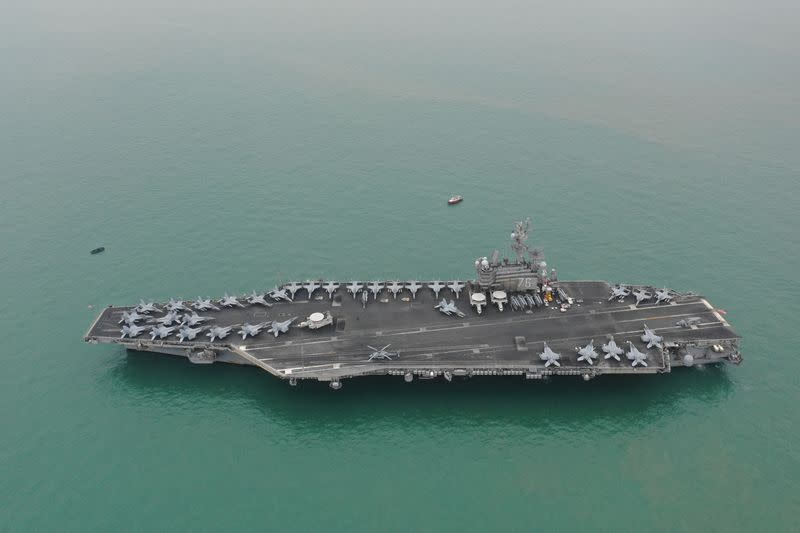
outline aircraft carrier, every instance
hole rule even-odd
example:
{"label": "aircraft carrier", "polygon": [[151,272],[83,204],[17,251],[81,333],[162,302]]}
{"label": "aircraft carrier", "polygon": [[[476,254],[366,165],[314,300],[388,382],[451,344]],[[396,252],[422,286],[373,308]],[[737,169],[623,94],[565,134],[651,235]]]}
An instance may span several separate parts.
{"label": "aircraft carrier", "polygon": [[516,376],[535,380],[557,376],[577,376],[587,380],[605,374],[666,374],[676,367],[742,362],[738,337],[724,315],[701,296],[654,286],[613,284],[603,281],[561,281],[554,269],[548,270],[541,250],[527,247],[530,220],[517,222],[510,240],[515,259],[501,258],[499,251],[476,259],[474,280],[305,281],[285,283],[271,290],[219,299],[182,300],[105,308],[94,321],[85,336],[86,343],[114,343],[131,350],[180,355],[197,364],[235,363],[255,366],[296,386],[299,380],[319,380],[338,390],[345,379],[373,375],[394,375],[410,382],[416,379],[455,379],[474,376]]}

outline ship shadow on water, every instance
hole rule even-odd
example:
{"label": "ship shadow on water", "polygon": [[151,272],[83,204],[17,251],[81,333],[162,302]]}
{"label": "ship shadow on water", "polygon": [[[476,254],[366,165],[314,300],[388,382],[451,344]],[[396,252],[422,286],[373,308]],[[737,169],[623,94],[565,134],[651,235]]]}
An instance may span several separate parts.
{"label": "ship shadow on water", "polygon": [[625,420],[628,426],[658,424],[677,415],[702,407],[704,412],[723,402],[735,389],[724,366],[678,369],[667,375],[601,376],[585,383],[580,377],[559,377],[544,381],[528,381],[521,377],[477,377],[446,382],[443,378],[406,383],[400,376],[373,376],[344,380],[342,390],[333,391],[326,384],[313,381],[301,382],[295,387],[253,367],[227,364],[193,365],[184,358],[148,353],[123,353],[110,371],[115,394],[154,398],[165,405],[202,410],[211,402],[218,409],[253,409],[288,426],[303,429],[355,430],[377,424],[412,422],[417,426],[442,424],[515,425],[542,428],[593,424],[601,432],[614,421]]}

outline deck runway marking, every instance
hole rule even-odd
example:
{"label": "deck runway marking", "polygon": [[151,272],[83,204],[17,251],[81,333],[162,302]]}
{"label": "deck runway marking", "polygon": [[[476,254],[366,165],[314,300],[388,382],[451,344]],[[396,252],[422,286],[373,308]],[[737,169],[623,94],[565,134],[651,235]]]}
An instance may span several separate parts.
{"label": "deck runway marking", "polygon": [[679,313],[681,314],[665,315],[649,317],[645,317],[633,319],[619,320],[620,323],[625,322],[641,321],[650,320],[657,320],[673,318],[688,316],[693,316],[697,313]]}

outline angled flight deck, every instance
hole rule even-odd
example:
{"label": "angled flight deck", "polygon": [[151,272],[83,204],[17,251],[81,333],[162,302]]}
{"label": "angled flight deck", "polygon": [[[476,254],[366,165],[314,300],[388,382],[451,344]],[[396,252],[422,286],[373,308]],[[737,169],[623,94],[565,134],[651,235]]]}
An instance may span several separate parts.
{"label": "angled flight deck", "polygon": [[88,343],[118,343],[129,349],[187,356],[192,363],[207,364],[215,361],[253,365],[294,384],[300,379],[324,380],[337,390],[344,379],[368,375],[398,375],[407,380],[482,375],[520,375],[532,380],[555,375],[574,375],[589,379],[602,374],[646,374],[670,372],[673,367],[740,361],[739,338],[722,314],[701,296],[645,286],[612,285],[602,281],[559,281],[554,271],[546,272],[540,250],[529,251],[525,244],[529,223],[518,223],[513,234],[517,261],[499,260],[499,253],[475,260],[476,280],[307,281],[287,283],[270,291],[216,300],[181,301],[104,309],[84,337]]}

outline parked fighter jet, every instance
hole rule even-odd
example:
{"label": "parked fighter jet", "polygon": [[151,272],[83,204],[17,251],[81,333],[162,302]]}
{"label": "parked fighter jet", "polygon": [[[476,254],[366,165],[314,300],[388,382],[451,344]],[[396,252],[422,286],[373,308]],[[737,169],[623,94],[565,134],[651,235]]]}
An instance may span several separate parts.
{"label": "parked fighter jet", "polygon": [[662,301],[666,302],[670,302],[673,298],[673,296],[669,290],[665,288],[655,291],[656,304],[663,302]]}
{"label": "parked fighter jet", "polygon": [[641,341],[647,343],[647,349],[653,348],[654,346],[660,349],[663,347],[661,343],[662,337],[655,334],[655,331],[648,328],[646,324],[644,326],[644,334],[641,335]]}
{"label": "parked fighter jet", "polygon": [[142,333],[146,328],[145,326],[139,326],[135,324],[128,325],[123,325],[121,329],[121,338],[127,337],[132,338],[136,337]]}
{"label": "parked fighter jet", "polygon": [[153,302],[146,303],[141,299],[139,305],[134,308],[134,310],[140,313],[144,314],[148,314],[152,312],[160,312],[160,311]]}
{"label": "parked fighter jet", "polygon": [[628,341],[629,349],[626,355],[627,358],[632,361],[632,366],[636,367],[637,365],[648,366],[646,361],[647,357],[647,354],[641,352],[633,345],[631,341]]}
{"label": "parked fighter jet", "polygon": [[192,328],[184,324],[179,330],[177,334],[178,338],[181,343],[185,340],[193,340],[196,338],[197,334],[203,331],[204,327],[196,328]]}
{"label": "parked fighter jet", "polygon": [[161,325],[162,326],[151,327],[151,340],[155,340],[156,337],[163,339],[169,336],[175,329],[175,327],[168,327]]}
{"label": "parked fighter jet", "polygon": [[216,338],[221,340],[228,336],[233,326],[222,327],[218,326],[212,326],[206,334],[212,343]]}
{"label": "parked fighter jet", "polygon": [[149,323],[155,323],[159,324],[163,326],[171,326],[174,322],[176,325],[179,321],[179,315],[176,310],[172,310],[163,316],[155,319],[150,319]]}
{"label": "parked fighter jet", "polygon": [[259,294],[254,291],[253,290],[252,294],[246,297],[247,302],[251,305],[262,305],[266,307],[272,307],[271,303],[266,301],[264,294]]}
{"label": "parked fighter jet", "polygon": [[418,281],[414,280],[406,282],[406,287],[411,293],[414,300],[416,297],[417,292],[422,286]]}
{"label": "parked fighter jet", "polygon": [[643,301],[648,300],[653,296],[644,289],[638,289],[633,291],[633,295],[635,296],[636,300],[636,305],[640,304]]}
{"label": "parked fighter jet", "polygon": [[230,308],[235,306],[240,308],[246,307],[240,302],[239,302],[237,298],[233,296],[229,296],[226,292],[224,297],[217,302],[224,307]]}
{"label": "parked fighter jet", "polygon": [[383,359],[392,360],[392,356],[396,355],[399,359],[399,352],[390,352],[386,350],[391,344],[387,344],[387,345],[379,349],[373,347],[369,345],[366,347],[373,351],[369,356],[368,362],[376,359]]}
{"label": "parked fighter jet", "polygon": [[615,298],[619,299],[621,301],[627,296],[631,293],[630,289],[624,285],[618,285],[617,287],[613,287],[610,297],[607,299],[610,301]]}
{"label": "parked fighter jet", "polygon": [[253,325],[246,323],[242,325],[239,332],[241,335],[244,341],[248,335],[254,337],[260,333],[263,328],[267,325],[267,322],[257,324]]}
{"label": "parked fighter jet", "polygon": [[170,299],[165,308],[170,311],[187,310],[183,300],[177,300],[170,298]]}
{"label": "parked fighter jet", "polygon": [[268,296],[277,301],[279,300],[283,300],[288,302],[292,302],[292,297],[290,297],[286,289],[282,288],[275,287],[273,290],[268,293]]}
{"label": "parked fighter jet", "polygon": [[358,292],[358,291],[363,289],[363,284],[360,282],[354,281],[348,284],[347,285],[347,290],[352,294],[354,301],[356,297]]}
{"label": "parked fighter jet", "polygon": [[302,284],[293,281],[285,285],[285,290],[288,290],[291,296],[292,301],[295,297],[295,293],[301,288],[302,288]]}
{"label": "parked fighter jet", "polygon": [[320,284],[314,281],[307,281],[302,287],[306,289],[308,293],[308,298],[311,299],[313,293],[316,289],[320,288]]}
{"label": "parked fighter jet", "polygon": [[679,321],[675,323],[675,325],[686,328],[689,328],[698,324],[701,322],[701,317],[689,317]]}
{"label": "parked fighter jet", "polygon": [[443,313],[451,317],[454,314],[460,317],[464,317],[465,313],[461,312],[456,306],[454,301],[449,302],[443,298],[440,303],[435,306],[434,305],[434,309],[439,309]]}
{"label": "parked fighter jet", "polygon": [[603,359],[608,359],[613,358],[618,361],[620,361],[620,355],[625,351],[615,343],[613,336],[611,336],[606,344],[603,344],[601,348],[606,354]]}
{"label": "parked fighter jet", "polygon": [[583,361],[589,364],[589,365],[593,365],[595,358],[599,357],[597,352],[593,345],[593,338],[589,344],[577,350],[579,357],[576,359],[579,361]]}
{"label": "parked fighter jet", "polygon": [[394,297],[396,299],[397,294],[401,289],[402,291],[402,285],[397,281],[393,281],[389,283],[388,282],[387,287]]}
{"label": "parked fighter jet", "polygon": [[545,367],[548,367],[552,364],[559,367],[561,366],[559,361],[560,357],[560,354],[553,352],[545,341],[543,352],[539,356],[541,360],[546,361]]}
{"label": "parked fighter jet", "polygon": [[436,298],[438,298],[440,290],[446,286],[444,283],[438,280],[434,280],[436,281],[429,282],[428,285],[433,291]]}
{"label": "parked fighter jet", "polygon": [[215,310],[219,310],[219,308],[211,303],[211,299],[203,299],[199,297],[191,304],[193,308],[199,311]]}
{"label": "parked fighter jet", "polygon": [[329,296],[329,298],[332,298],[333,294],[339,286],[341,284],[331,281],[327,281],[323,286],[324,289],[328,292]]}
{"label": "parked fighter jet", "polygon": [[456,281],[450,281],[447,285],[447,287],[451,289],[458,298],[459,295],[461,290],[465,287],[465,283],[460,281],[454,280]]}
{"label": "parked fighter jet", "polygon": [[202,323],[209,320],[213,320],[213,317],[207,317],[199,316],[195,311],[190,315],[185,313],[183,317],[180,325],[194,326]]}
{"label": "parked fighter jet", "polygon": [[384,288],[384,284],[381,282],[377,281],[373,281],[368,284],[369,291],[370,290],[373,294],[375,299],[377,299],[377,297],[380,291]]}
{"label": "parked fighter jet", "polygon": [[130,312],[123,312],[122,316],[118,323],[124,323],[128,325],[134,325],[137,321],[142,320],[147,317],[140,315],[135,309]]}
{"label": "parked fighter jet", "polygon": [[267,331],[274,334],[275,338],[279,336],[279,334],[288,332],[291,324],[297,317],[294,317],[290,319],[282,322],[276,321],[272,321],[272,322]]}

